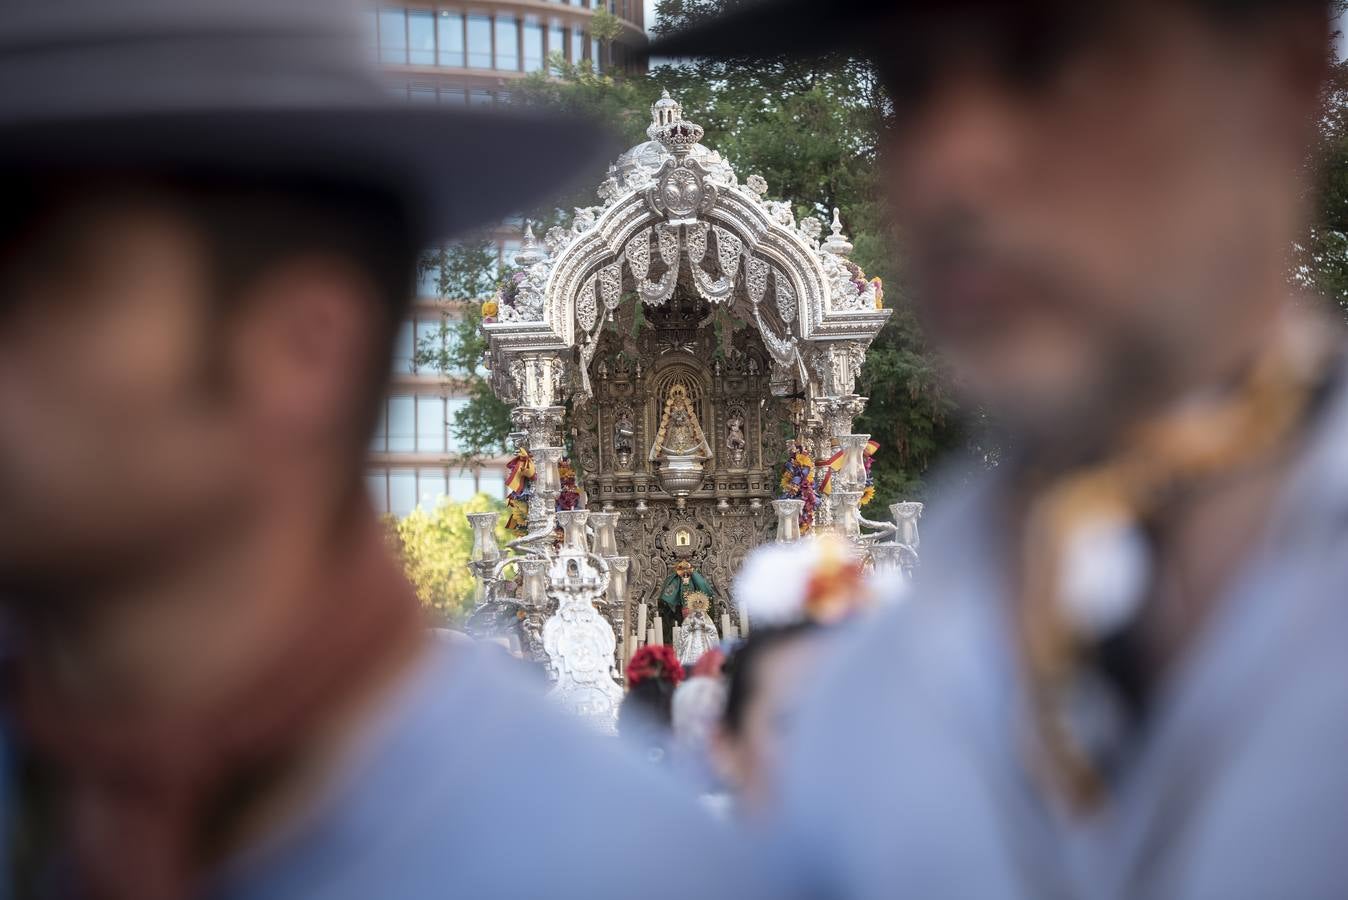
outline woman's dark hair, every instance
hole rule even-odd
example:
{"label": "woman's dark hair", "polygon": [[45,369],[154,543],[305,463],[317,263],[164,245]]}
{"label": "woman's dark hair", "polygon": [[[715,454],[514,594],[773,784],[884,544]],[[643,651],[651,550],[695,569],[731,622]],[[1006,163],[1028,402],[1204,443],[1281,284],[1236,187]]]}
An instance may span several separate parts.
{"label": "woman's dark hair", "polygon": [[672,720],[671,707],[673,694],[676,686],[671,680],[662,678],[648,678],[635,685],[626,695],[620,705],[618,716],[618,728],[620,733],[629,734],[634,731],[654,727],[670,729]]}
{"label": "woman's dark hair", "polygon": [[775,649],[820,630],[821,626],[809,620],[786,625],[760,628],[754,631],[728,657],[723,671],[727,686],[726,703],[722,718],[722,727],[730,736],[739,736],[742,732],[749,707],[759,687],[756,670],[763,659]]}

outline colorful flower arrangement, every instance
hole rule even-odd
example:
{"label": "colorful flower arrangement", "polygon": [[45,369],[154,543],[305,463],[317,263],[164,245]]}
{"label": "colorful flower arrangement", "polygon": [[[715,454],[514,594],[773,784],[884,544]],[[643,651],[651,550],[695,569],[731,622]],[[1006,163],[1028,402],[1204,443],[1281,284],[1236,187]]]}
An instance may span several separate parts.
{"label": "colorful flower arrangement", "polygon": [[870,503],[876,494],[872,472],[874,457],[880,446],[878,442],[872,439],[868,442],[864,452],[865,483],[859,505],[863,507]]}
{"label": "colorful flower arrangement", "polygon": [[515,308],[521,285],[526,279],[526,273],[521,270],[512,273],[504,282],[495,296],[482,304],[481,311],[484,325],[496,321],[502,307]]}
{"label": "colorful flower arrangement", "polygon": [[666,680],[676,687],[684,678],[685,673],[672,647],[664,644],[643,646],[633,654],[626,671],[627,686],[630,691],[646,680]]}
{"label": "colorful flower arrangement", "polygon": [[556,511],[568,511],[576,509],[580,499],[577,483],[576,468],[566,456],[559,461],[558,467],[560,484],[560,491],[556,501]]}
{"label": "colorful flower arrangement", "polygon": [[[845,452],[839,448],[829,459],[815,468],[815,479],[814,492],[817,497],[831,494],[832,486],[831,480],[833,473],[842,470]],[[865,507],[875,496],[874,479],[871,473],[873,458],[880,445],[876,440],[869,440],[863,452],[863,461],[865,472],[865,481],[859,505]]]}
{"label": "colorful flower arrangement", "polygon": [[506,501],[509,512],[506,528],[518,536],[523,536],[528,533],[528,505],[533,493],[533,485],[535,477],[535,467],[532,458],[526,448],[517,448],[516,455],[508,461],[506,467],[506,484],[507,494]]}
{"label": "colorful flower arrangement", "polygon": [[851,281],[859,295],[864,295],[869,288],[874,288],[875,309],[883,309],[883,280],[879,277],[875,277],[868,280],[866,274],[860,267],[850,260],[843,260],[845,265],[851,277]]}
{"label": "colorful flower arrangement", "polygon": [[813,459],[799,442],[793,442],[790,446],[787,459],[780,480],[780,492],[779,499],[798,499],[804,501],[800,518],[800,528],[802,533],[807,532],[812,525],[815,509],[817,505],[816,478]]}

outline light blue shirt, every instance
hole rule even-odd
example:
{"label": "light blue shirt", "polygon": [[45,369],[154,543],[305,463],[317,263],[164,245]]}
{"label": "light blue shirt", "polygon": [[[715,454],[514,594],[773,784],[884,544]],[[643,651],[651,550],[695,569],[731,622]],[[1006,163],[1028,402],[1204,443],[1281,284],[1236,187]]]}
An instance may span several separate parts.
{"label": "light blue shirt", "polygon": [[335,788],[290,834],[236,863],[210,895],[218,900],[358,900],[537,898],[672,900],[799,896],[768,885],[769,872],[752,867],[742,841],[699,810],[693,797],[623,753],[616,739],[599,737],[553,708],[501,659],[471,647],[453,646],[429,662],[388,709]]}
{"label": "light blue shirt", "polygon": [[1026,705],[1007,618],[1005,542],[998,530],[999,475],[931,505],[939,513],[924,535],[922,574],[910,601],[840,635],[834,656],[798,725],[799,736],[785,784],[787,817],[779,834],[815,883],[838,897],[1101,898],[1105,900],[1307,900],[1348,896],[1348,482],[1348,392],[1340,388],[1321,412],[1278,502],[1269,510],[1263,539],[1241,563],[1202,635],[1161,688],[1140,755],[1104,813],[1081,821],[1060,810],[1031,782],[1023,764]]}

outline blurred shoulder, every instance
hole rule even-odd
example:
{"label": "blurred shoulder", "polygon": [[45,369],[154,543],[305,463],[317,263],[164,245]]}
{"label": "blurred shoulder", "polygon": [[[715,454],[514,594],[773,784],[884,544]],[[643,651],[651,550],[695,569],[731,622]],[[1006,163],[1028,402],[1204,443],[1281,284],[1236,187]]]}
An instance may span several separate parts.
{"label": "blurred shoulder", "polygon": [[[690,832],[711,836],[722,828],[701,812],[692,798],[623,753],[617,739],[604,737],[554,708],[525,668],[492,648],[457,645],[436,648],[374,728],[378,735],[350,770],[305,834],[281,848],[222,896],[234,898],[309,897],[328,899],[380,896],[396,900],[450,895],[479,898],[540,896],[602,900],[629,896],[629,888],[612,867],[612,859],[641,858],[650,846],[672,846]],[[711,896],[753,895],[738,866],[735,840],[729,835],[699,844],[709,873],[716,876]],[[642,890],[655,898],[682,897],[671,884]]]}

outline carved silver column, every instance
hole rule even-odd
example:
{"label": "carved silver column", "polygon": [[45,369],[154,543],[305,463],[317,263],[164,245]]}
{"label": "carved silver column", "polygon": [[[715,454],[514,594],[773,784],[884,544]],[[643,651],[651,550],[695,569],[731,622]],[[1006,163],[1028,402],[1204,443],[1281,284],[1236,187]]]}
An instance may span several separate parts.
{"label": "carved silver column", "polygon": [[616,526],[620,513],[612,511],[592,511],[589,515],[589,523],[593,529],[593,552],[606,558],[611,558],[617,556],[619,552],[617,543]]}
{"label": "carved silver column", "polygon": [[628,629],[628,575],[630,563],[629,556],[614,556],[606,559],[609,566],[610,581],[606,596],[607,612],[616,633],[621,636],[617,643],[616,671],[621,674],[625,669],[627,658],[630,654]]}
{"label": "carved silver column", "polygon": [[856,547],[860,542],[860,524],[859,511],[860,491],[834,489],[831,494],[831,501],[834,529],[840,536]]}
{"label": "carved silver column", "polygon": [[853,394],[846,394],[839,396],[826,396],[819,399],[816,404],[822,421],[822,429],[826,438],[839,440],[852,433],[854,420],[864,412],[867,398]]}
{"label": "carved silver column", "polygon": [[846,434],[839,438],[844,456],[842,469],[836,474],[845,490],[863,490],[866,481],[865,452],[870,440],[870,434]]}
{"label": "carved silver column", "polygon": [[911,576],[914,572],[919,561],[920,536],[918,526],[918,521],[924,509],[924,504],[912,501],[906,501],[890,505],[890,510],[896,526],[895,542],[901,549],[901,564],[905,573]]}
{"label": "carved silver column", "polygon": [[525,610],[523,625],[527,642],[527,656],[537,661],[545,661],[547,657],[543,646],[542,631],[544,619],[548,614],[550,607],[548,592],[548,560],[540,556],[515,557],[514,564],[520,566],[522,581],[520,601]]}
{"label": "carved silver column", "polygon": [[473,533],[473,543],[470,558],[474,561],[485,561],[494,563],[501,555],[495,532],[501,515],[497,512],[480,512],[467,514]]}
{"label": "carved silver column", "polygon": [[789,543],[800,539],[800,517],[802,513],[804,504],[803,500],[787,499],[772,500],[772,503],[777,520],[776,543]]}
{"label": "carved silver column", "polygon": [[559,463],[564,451],[561,447],[551,446],[542,446],[532,449],[535,469],[534,496],[529,505],[529,527],[531,532],[541,527],[547,518],[556,511],[556,501],[561,489],[559,467]]}
{"label": "carved silver column", "polygon": [[563,530],[563,552],[576,553],[585,553],[589,551],[588,541],[586,533],[586,523],[590,514],[588,510],[572,510],[556,512],[556,521]]}
{"label": "carved silver column", "polygon": [[473,533],[473,543],[470,555],[469,567],[475,578],[474,609],[487,602],[494,579],[494,573],[496,563],[500,556],[500,549],[496,539],[495,530],[499,520],[499,512],[482,512],[467,514]]}
{"label": "carved silver column", "polygon": [[874,574],[879,577],[886,578],[900,577],[905,574],[903,565],[904,553],[904,548],[898,544],[888,543],[877,543],[870,546],[870,554],[873,565]]}
{"label": "carved silver column", "polygon": [[896,542],[912,547],[915,552],[920,548],[920,539],[918,527],[918,521],[924,510],[924,503],[912,501],[905,501],[890,505],[891,515],[897,527]]}

